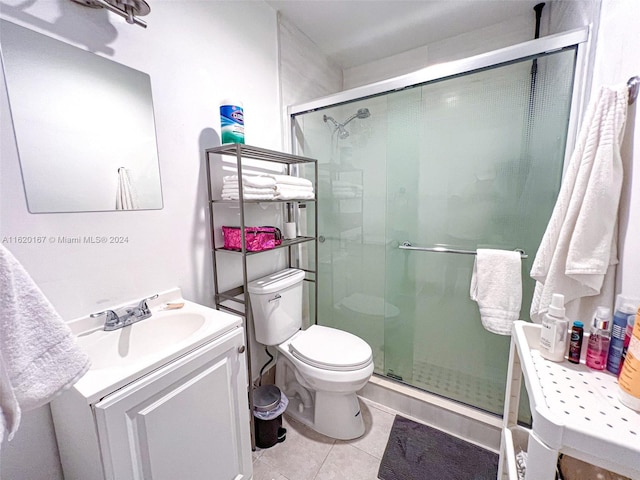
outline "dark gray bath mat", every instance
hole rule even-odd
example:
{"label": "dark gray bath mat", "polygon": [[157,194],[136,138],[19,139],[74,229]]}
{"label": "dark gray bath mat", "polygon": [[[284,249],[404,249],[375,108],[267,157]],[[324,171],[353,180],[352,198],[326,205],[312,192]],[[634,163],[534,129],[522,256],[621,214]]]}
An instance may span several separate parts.
{"label": "dark gray bath mat", "polygon": [[378,478],[382,480],[493,480],[497,479],[498,455],[435,429],[400,416],[396,416],[379,469]]}

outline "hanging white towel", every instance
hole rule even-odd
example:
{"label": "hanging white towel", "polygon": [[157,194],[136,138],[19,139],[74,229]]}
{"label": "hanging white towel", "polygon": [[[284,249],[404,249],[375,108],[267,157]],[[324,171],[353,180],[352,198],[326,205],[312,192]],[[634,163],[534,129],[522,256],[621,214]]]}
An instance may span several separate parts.
{"label": "hanging white towel", "polygon": [[74,384],[89,369],[90,363],[88,355],[79,349],[70,330],[22,266],[4,246],[0,246],[0,444],[6,432],[10,441],[18,427],[21,410],[27,411],[44,405],[60,392]]}
{"label": "hanging white towel", "polygon": [[478,303],[482,325],[490,332],[503,335],[510,335],[513,322],[519,318],[522,298],[521,258],[520,252],[502,250],[484,249],[478,249],[476,255],[470,287],[470,298]]}
{"label": "hanging white towel", "polygon": [[628,91],[626,83],[613,88],[602,87],[588,109],[553,212],[532,266],[531,277],[537,281],[531,307],[531,320],[539,323],[547,310],[553,293],[564,294],[567,318],[590,319],[597,305],[613,305],[613,284],[617,260],[617,214],[621,191],[623,174],[620,146],[624,131],[627,109]]}
{"label": "hanging white towel", "polygon": [[116,197],[116,210],[134,210],[139,208],[136,195],[132,187],[127,171],[123,166],[118,169],[118,183]]}

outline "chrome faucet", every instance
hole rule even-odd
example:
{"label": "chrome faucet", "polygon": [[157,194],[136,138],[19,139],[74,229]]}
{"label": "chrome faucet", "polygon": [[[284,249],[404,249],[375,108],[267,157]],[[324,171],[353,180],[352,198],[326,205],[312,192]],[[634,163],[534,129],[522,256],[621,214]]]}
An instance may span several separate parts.
{"label": "chrome faucet", "polygon": [[104,331],[110,331],[122,328],[144,319],[149,318],[152,314],[147,304],[147,300],[152,300],[158,297],[158,293],[140,301],[137,306],[126,308],[123,314],[119,315],[113,310],[107,310],[89,315],[92,319],[106,314],[106,318],[104,326]]}

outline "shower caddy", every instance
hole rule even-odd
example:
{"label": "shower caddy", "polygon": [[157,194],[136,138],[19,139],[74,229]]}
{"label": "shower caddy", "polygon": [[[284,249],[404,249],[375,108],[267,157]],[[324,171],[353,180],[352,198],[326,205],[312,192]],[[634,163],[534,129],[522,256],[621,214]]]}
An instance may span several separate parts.
{"label": "shower caddy", "polygon": [[[519,480],[515,457],[518,449],[527,452],[526,473],[525,480],[554,480],[558,454],[563,453],[578,459],[635,479],[640,479],[640,414],[624,406],[618,399],[618,386],[616,377],[608,373],[589,369],[583,363],[577,365],[565,361],[558,363],[546,360],[540,355],[538,349],[541,326],[518,320],[514,325],[512,332],[502,433],[499,472],[498,479]],[[523,377],[529,395],[532,418],[532,429],[525,428],[517,424],[521,385]]]}
{"label": "shower caddy", "polygon": [[[305,208],[307,204],[316,204],[318,177],[317,160],[305,157],[242,144],[225,144],[221,146],[205,150],[205,159],[209,206],[209,222],[210,228],[215,308],[239,315],[245,318],[244,324],[247,358],[247,366],[249,383],[248,390],[248,403],[250,414],[251,446],[255,450],[255,437],[253,413],[253,380],[248,325],[251,324],[252,315],[249,298],[248,284],[256,275],[251,276],[248,270],[247,261],[248,256],[264,254],[274,250],[283,248],[287,250],[287,267],[305,270],[305,281],[313,283],[313,302],[310,308],[312,317],[315,321],[317,309],[317,283],[318,247],[317,242],[318,216],[317,207],[313,210],[313,236],[299,236],[294,239],[283,239],[282,243],[269,250],[257,251],[247,251],[245,235],[246,220],[246,207],[252,204],[280,204],[283,208],[283,218],[285,222],[298,222],[299,208]],[[235,173],[242,179],[244,160],[249,159],[279,164],[283,166],[287,175],[295,175],[302,166],[308,165],[313,168],[313,179],[315,198],[300,200],[244,200],[242,181],[239,182],[240,200],[222,200],[212,184],[212,161],[222,161],[221,156],[235,157]],[[216,208],[239,208],[241,239],[242,247],[240,251],[226,249],[221,245],[218,233],[222,225],[216,226]],[[233,255],[241,257],[242,284],[233,288],[221,291],[219,282],[218,255]],[[314,248],[313,269],[304,268],[300,265],[294,265],[294,249],[306,243],[312,243]],[[222,302],[238,304],[237,309]],[[216,245],[216,237],[220,245]]]}

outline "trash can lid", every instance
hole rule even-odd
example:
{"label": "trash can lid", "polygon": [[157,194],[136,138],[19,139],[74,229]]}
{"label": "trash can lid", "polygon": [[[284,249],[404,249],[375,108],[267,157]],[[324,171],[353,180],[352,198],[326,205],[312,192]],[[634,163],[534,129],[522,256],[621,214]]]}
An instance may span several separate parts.
{"label": "trash can lid", "polygon": [[253,394],[254,409],[258,411],[268,411],[277,407],[281,398],[281,393],[279,388],[274,385],[264,385],[254,389]]}

